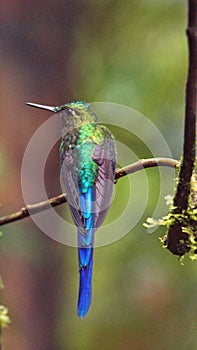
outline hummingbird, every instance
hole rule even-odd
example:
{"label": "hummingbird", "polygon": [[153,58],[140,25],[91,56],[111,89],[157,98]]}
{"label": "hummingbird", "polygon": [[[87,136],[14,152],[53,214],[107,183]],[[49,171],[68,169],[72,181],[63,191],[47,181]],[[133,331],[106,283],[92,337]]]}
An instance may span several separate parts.
{"label": "hummingbird", "polygon": [[116,149],[114,137],[106,127],[98,123],[98,119],[91,105],[83,101],[77,101],[66,103],[56,107],[32,103],[26,103],[30,106],[43,109],[48,110],[59,115],[62,121],[62,139],[60,145],[60,164],[62,180],[66,191],[68,203],[73,220],[77,228],[78,236],[78,252],[79,274],[78,315],[81,319],[85,317],[90,307],[92,298],[92,278],[94,243],[94,236],[96,231],[102,224],[108,212],[111,202],[114,183],[116,160]]}

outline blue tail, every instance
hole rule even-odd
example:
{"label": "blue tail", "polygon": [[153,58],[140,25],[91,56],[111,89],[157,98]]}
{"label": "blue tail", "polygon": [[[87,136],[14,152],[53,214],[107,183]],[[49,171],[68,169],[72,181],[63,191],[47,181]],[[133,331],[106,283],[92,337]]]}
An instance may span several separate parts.
{"label": "blue tail", "polygon": [[80,318],[84,318],[88,311],[91,304],[92,294],[92,278],[93,256],[93,217],[92,210],[93,192],[93,188],[90,186],[86,193],[81,193],[80,200],[83,215],[85,219],[85,223],[87,231],[86,235],[82,234],[83,233],[78,232],[78,241],[79,249],[78,247],[79,268],[80,278],[79,285],[78,308],[78,315]]}
{"label": "blue tail", "polygon": [[[80,269],[79,293],[78,300],[78,316],[83,319],[86,315],[88,311],[91,304],[92,296],[92,277],[93,257],[93,248],[80,248],[78,249],[79,255],[79,261],[81,261],[81,257],[84,256],[86,261],[87,257],[89,261],[86,266],[81,266]],[[86,253],[83,251],[87,251]]]}

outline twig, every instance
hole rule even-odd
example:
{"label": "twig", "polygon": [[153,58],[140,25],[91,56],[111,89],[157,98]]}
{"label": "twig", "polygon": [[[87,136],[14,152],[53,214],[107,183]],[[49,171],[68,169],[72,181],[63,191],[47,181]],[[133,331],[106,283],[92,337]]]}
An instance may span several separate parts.
{"label": "twig", "polygon": [[177,160],[168,158],[151,158],[147,159],[142,159],[132,164],[120,169],[116,169],[115,176],[115,180],[117,180],[122,177],[129,174],[134,173],[138,171],[143,169],[148,168],[159,166],[162,166],[174,168],[178,166],[179,166],[180,163]]}
{"label": "twig", "polygon": [[[67,202],[66,194],[61,194],[50,199],[49,200],[33,204],[28,205],[17,212],[8,215],[0,218],[0,226],[13,222],[23,219],[33,214],[38,213],[47,209],[51,206],[54,207]],[[144,159],[137,161],[137,162],[127,166],[120,169],[116,169],[115,176],[115,181],[129,174],[134,173],[140,170],[147,168],[159,166],[164,166],[174,168],[180,165],[177,160],[166,158],[152,158],[150,159]]]}

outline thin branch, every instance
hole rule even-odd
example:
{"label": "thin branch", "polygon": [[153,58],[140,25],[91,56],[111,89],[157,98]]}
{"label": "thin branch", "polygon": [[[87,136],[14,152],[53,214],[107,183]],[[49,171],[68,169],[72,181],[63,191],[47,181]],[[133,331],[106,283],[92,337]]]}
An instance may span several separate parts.
{"label": "thin branch", "polygon": [[66,194],[60,194],[60,195],[53,197],[46,201],[43,201],[38,203],[27,205],[27,206],[20,209],[19,211],[0,218],[0,226],[3,225],[20,220],[34,214],[41,212],[50,208],[50,206],[54,207],[67,202],[67,198]]}
{"label": "thin branch", "polygon": [[159,166],[163,166],[167,167],[176,168],[180,164],[178,160],[167,158],[151,158],[147,159],[142,159],[132,164],[127,166],[120,169],[116,169],[115,176],[115,180],[117,180],[122,177],[129,174],[134,173],[138,171],[143,169],[148,168]]}
{"label": "thin branch", "polygon": [[[49,200],[33,204],[28,205],[17,212],[8,215],[0,218],[0,226],[13,222],[23,219],[32,215],[43,211],[50,208],[50,206],[54,207],[67,202],[67,198],[66,194],[61,194],[50,199]],[[116,169],[115,176],[115,181],[129,174],[134,173],[140,170],[151,167],[162,166],[174,168],[180,165],[177,160],[166,158],[151,158],[149,159],[144,159],[137,161],[137,162],[127,166],[120,169]]]}

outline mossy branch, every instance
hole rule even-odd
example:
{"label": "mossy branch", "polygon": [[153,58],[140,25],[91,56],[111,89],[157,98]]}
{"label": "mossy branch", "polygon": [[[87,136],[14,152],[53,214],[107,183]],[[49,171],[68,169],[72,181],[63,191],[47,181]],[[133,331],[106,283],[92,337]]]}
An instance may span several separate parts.
{"label": "mossy branch", "polygon": [[169,228],[167,234],[163,239],[164,246],[171,251],[174,255],[182,256],[187,252],[193,260],[197,258],[197,178],[194,170],[195,166],[196,148],[196,122],[197,100],[197,0],[188,0],[188,27],[186,32],[188,37],[189,57],[188,74],[186,86],[185,122],[184,135],[184,141],[183,156],[180,168],[179,176],[177,180],[177,186],[173,202],[168,215],[164,218],[158,221],[157,224],[161,225],[165,225]]}
{"label": "mossy branch", "polygon": [[189,51],[189,58],[188,75],[186,87],[186,94],[185,117],[184,144],[182,165],[181,163],[178,185],[174,200],[174,204],[177,208],[177,212],[181,212],[187,209],[188,205],[189,197],[191,190],[190,181],[193,173],[195,161],[196,137],[196,121],[197,99],[197,0],[190,0],[189,2],[188,25],[187,32]]}
{"label": "mossy branch", "polygon": [[[192,203],[196,188],[193,184],[196,180],[192,181],[192,177],[194,172],[196,148],[196,121],[197,99],[197,0],[188,0],[188,25],[187,32],[189,52],[189,58],[188,75],[186,87],[185,123],[183,158],[180,169],[177,188],[174,199],[173,209],[171,211],[171,216],[174,217],[173,222],[169,228],[166,243],[167,248],[174,254],[182,256],[187,252],[195,251],[193,243],[196,241],[197,233],[196,224],[197,224],[195,211],[196,209],[196,202]],[[176,214],[181,218],[181,220],[176,220]],[[195,218],[195,220],[191,219],[191,215]]]}

